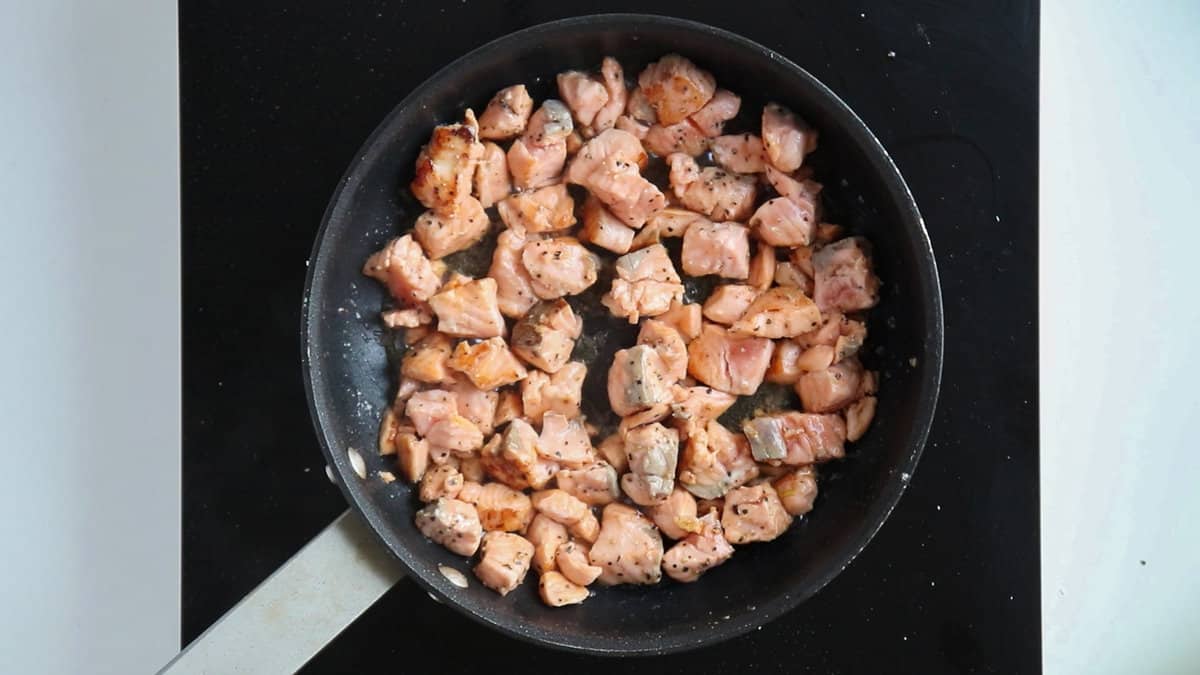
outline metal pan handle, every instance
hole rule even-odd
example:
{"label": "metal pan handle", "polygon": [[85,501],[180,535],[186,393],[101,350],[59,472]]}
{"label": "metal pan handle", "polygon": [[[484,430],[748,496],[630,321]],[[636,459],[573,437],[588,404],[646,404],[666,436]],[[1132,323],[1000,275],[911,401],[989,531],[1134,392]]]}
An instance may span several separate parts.
{"label": "metal pan handle", "polygon": [[401,566],[378,542],[360,517],[348,509],[160,670],[160,675],[221,675],[240,672],[267,673],[294,673],[404,576]]}

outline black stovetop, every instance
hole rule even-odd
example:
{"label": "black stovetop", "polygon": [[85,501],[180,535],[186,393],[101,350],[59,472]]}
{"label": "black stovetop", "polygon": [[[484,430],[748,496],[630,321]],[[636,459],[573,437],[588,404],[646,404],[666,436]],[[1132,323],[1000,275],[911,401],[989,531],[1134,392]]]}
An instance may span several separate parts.
{"label": "black stovetop", "polygon": [[[1031,672],[1040,670],[1037,367],[1037,1],[993,2],[967,8],[934,1],[834,3],[624,3],[500,2],[210,3],[185,0],[180,7],[184,359],[183,642],[189,642],[346,508],[340,493],[327,481],[306,406],[299,364],[300,301],[307,257],[329,196],[353,154],[379,121],[410,89],[457,56],[504,33],[564,15],[609,11],[651,11],[700,20],[744,35],[788,56],[824,81],[856,110],[892,153],[920,205],[938,257],[946,311],[946,358],[940,406],[921,465],[895,512],[866,550],[822,592],[790,614],[740,639],[687,654],[625,662],[627,668],[692,674],[738,672]],[[498,664],[609,673],[618,663],[549,651],[494,634],[432,600],[412,582],[403,581],[311,662],[305,672],[416,671],[414,656],[450,636],[468,646],[444,661],[438,672],[494,672]]]}

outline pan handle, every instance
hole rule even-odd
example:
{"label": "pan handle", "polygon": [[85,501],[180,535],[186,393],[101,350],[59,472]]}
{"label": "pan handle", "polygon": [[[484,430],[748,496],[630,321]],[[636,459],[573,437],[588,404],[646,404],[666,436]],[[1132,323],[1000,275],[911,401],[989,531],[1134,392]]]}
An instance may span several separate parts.
{"label": "pan handle", "polygon": [[359,516],[347,510],[161,669],[160,675],[224,674],[238,672],[269,673],[294,673],[404,576],[401,566],[378,542]]}

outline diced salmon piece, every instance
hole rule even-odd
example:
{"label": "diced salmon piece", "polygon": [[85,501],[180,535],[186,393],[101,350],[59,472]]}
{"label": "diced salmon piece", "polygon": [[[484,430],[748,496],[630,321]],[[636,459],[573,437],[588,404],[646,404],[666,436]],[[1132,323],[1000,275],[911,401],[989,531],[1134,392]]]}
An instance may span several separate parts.
{"label": "diced salmon piece", "polygon": [[481,547],[482,555],[481,562],[473,569],[476,575],[484,585],[499,593],[503,596],[520,585],[528,571],[533,553],[533,546],[529,541],[518,535],[507,532],[492,531],[484,535]]}
{"label": "diced salmon piece", "polygon": [[625,110],[626,116],[630,119],[648,126],[658,122],[658,117],[655,110],[640,87],[634,87],[629,93],[628,99]]}
{"label": "diced salmon piece", "polygon": [[636,231],[627,226],[610,212],[594,196],[589,196],[583,206],[582,218],[583,224],[578,234],[580,239],[619,254],[623,254],[629,251]]}
{"label": "diced salmon piece", "polygon": [[717,167],[706,167],[701,170],[697,180],[688,185],[681,199],[683,206],[705,215],[714,220],[729,220],[744,221],[753,213],[755,200],[757,195],[757,182],[753,176],[731,173]]}
{"label": "diced salmon piece", "polygon": [[702,276],[710,274],[716,274],[725,278],[744,279],[748,278],[750,265],[749,232],[745,226],[732,222],[716,222],[714,223],[697,223],[689,227],[683,238],[681,261],[684,272],[692,276]]}
{"label": "diced salmon piece", "polygon": [[685,342],[680,334],[674,328],[667,324],[650,318],[642,323],[637,340],[637,344],[649,346],[658,353],[669,377],[674,380],[682,380],[686,375],[688,358]]}
{"label": "diced salmon piece", "polygon": [[465,502],[454,499],[439,499],[416,512],[415,523],[423,535],[454,553],[465,556],[472,556],[479,547],[483,534],[482,527],[475,507]]}
{"label": "diced salmon piece", "polygon": [[471,456],[482,446],[484,435],[472,420],[455,411],[448,416],[437,419],[429,425],[423,440],[427,442],[432,457],[439,458],[448,455],[453,455],[458,458]]}
{"label": "diced salmon piece", "polygon": [[721,327],[713,324],[706,324],[698,337],[689,344],[689,374],[705,384],[731,394],[748,395],[755,393],[762,382],[770,362],[774,342],[764,338],[733,335]]}
{"label": "diced salmon piece", "polygon": [[580,468],[594,462],[595,456],[589,437],[579,418],[569,418],[559,412],[547,411],[542,418],[542,429],[537,445],[538,456],[570,468]]}
{"label": "diced salmon piece", "polygon": [[[473,455],[458,458],[459,470],[463,475],[466,482],[464,483],[463,490],[467,490],[468,486],[475,484],[480,484],[485,478],[485,472],[478,454],[471,454]],[[475,501],[468,499],[461,490],[458,498],[464,501]]]}
{"label": "diced salmon piece", "polygon": [[[700,180],[700,166],[691,154],[683,152],[672,152],[666,156],[666,162],[669,168],[668,181],[676,198],[682,200],[689,187]],[[693,213],[691,210],[686,213]]]}
{"label": "diced salmon piece", "polygon": [[759,242],[757,246],[757,250],[750,262],[750,268],[746,283],[760,291],[766,291],[773,283],[776,265],[776,252],[775,247]]}
{"label": "diced salmon piece", "polygon": [[637,510],[624,504],[613,503],[604,507],[599,535],[589,551],[589,559],[592,564],[602,568],[598,581],[606,586],[624,583],[641,584],[653,584],[660,581],[663,546],[661,536],[654,524]]}
{"label": "diced salmon piece", "polygon": [[470,197],[476,165],[483,152],[483,146],[479,139],[479,128],[472,112],[469,108],[465,114],[463,123],[436,126],[429,143],[423,147],[416,162],[415,177],[410,186],[412,192],[425,207],[434,211],[438,216],[449,220],[455,218],[465,198]]}
{"label": "diced salmon piece", "polygon": [[539,300],[533,291],[532,280],[521,259],[522,252],[526,243],[534,238],[524,236],[511,230],[503,230],[498,236],[488,276],[496,280],[497,286],[497,302],[501,313],[510,318],[520,318]]}
{"label": "diced salmon piece", "polygon": [[[627,432],[624,438],[630,473],[621,479],[623,487],[627,480],[643,488],[648,499],[643,504],[660,502],[668,497],[673,490],[678,457],[679,443],[678,432],[655,422],[638,427]],[[630,493],[631,498],[637,499]]]}
{"label": "diced salmon piece", "polygon": [[557,182],[565,164],[567,153],[567,139],[574,129],[570,111],[561,101],[548,98],[532,116],[524,134],[510,145],[507,158],[514,186],[522,190],[546,186]]}
{"label": "diced salmon piece", "polygon": [[702,310],[701,305],[694,303],[683,304],[675,300],[667,311],[656,318],[677,330],[687,343],[699,335],[702,323]]}
{"label": "diced salmon piece", "polygon": [[583,603],[589,596],[589,592],[587,588],[571,581],[564,575],[556,571],[550,571],[541,575],[539,579],[539,595],[545,604],[552,607],[558,607]]}
{"label": "diced salmon piece", "polygon": [[525,530],[533,517],[532,503],[528,495],[500,483],[493,482],[482,485],[475,505],[484,531],[501,531],[516,532]]}
{"label": "diced salmon piece", "polygon": [[494,95],[479,118],[480,138],[495,140],[505,140],[516,137],[524,132],[533,110],[533,101],[524,84],[520,84],[504,88]]}
{"label": "diced salmon piece", "polygon": [[684,446],[680,461],[679,482],[686,490],[700,498],[708,499],[719,498],[734,488],[742,485],[759,475],[759,468],[752,455],[748,441],[740,434],[735,434],[713,419],[698,429],[694,429]]}
{"label": "diced salmon piece", "polygon": [[618,279],[623,279],[627,281],[635,281],[650,280],[675,283],[679,283],[679,276],[664,246],[660,244],[641,249],[617,258],[616,270]]}
{"label": "diced salmon piece", "polygon": [[532,145],[519,138],[510,147],[507,154],[508,167],[514,188],[525,190],[552,185],[558,181],[567,160],[567,142],[563,141],[544,146]]}
{"label": "diced salmon piece", "polygon": [[689,117],[689,121],[706,137],[713,138],[720,136],[726,122],[736,117],[740,109],[741,101],[740,97],[727,90],[717,89],[713,96],[704,106]]}
{"label": "diced salmon piece", "polygon": [[786,173],[780,171],[768,163],[765,167],[765,174],[770,184],[780,196],[789,199],[805,210],[819,211],[819,194],[822,188],[821,184],[809,179],[800,180]]}
{"label": "diced salmon piece", "polygon": [[511,345],[512,351],[527,362],[549,373],[555,373],[567,363],[582,329],[582,321],[573,311],[568,303],[560,298],[552,301],[543,301],[533,307],[528,314],[513,326]]}
{"label": "diced salmon piece", "polygon": [[490,435],[494,428],[495,414],[499,396],[496,391],[478,389],[468,378],[461,376],[455,378],[448,390],[454,395],[458,413],[477,427],[485,435]]}
{"label": "diced salmon piece", "polygon": [[703,316],[713,322],[728,325],[738,321],[759,295],[759,290],[750,285],[732,284],[723,284],[714,289],[703,305]]}
{"label": "diced salmon piece", "polygon": [[774,383],[792,385],[796,383],[803,372],[799,365],[799,358],[804,351],[798,344],[791,340],[780,340],[776,344],[771,363],[766,375],[766,380]]}
{"label": "diced salmon piece", "polygon": [[592,124],[596,115],[609,102],[609,93],[604,83],[585,72],[574,70],[569,70],[558,74],[556,80],[560,97],[570,109],[579,125],[585,127]]}
{"label": "diced salmon piece", "polygon": [[464,478],[456,467],[448,464],[435,467],[424,474],[419,489],[419,497],[422,502],[432,502],[442,498],[452,499],[457,497],[464,483]]}
{"label": "diced salmon piece", "polygon": [[869,243],[862,237],[850,237],[823,247],[814,253],[812,259],[815,279],[814,298],[821,311],[834,310],[849,312],[868,309],[878,303],[880,282],[872,270]]}
{"label": "diced salmon piece", "polygon": [[405,414],[412,422],[419,436],[425,436],[434,423],[457,414],[457,404],[453,394],[448,391],[440,389],[432,389],[414,393],[408,400],[405,410]]}
{"label": "diced salmon piece", "polygon": [[497,206],[498,213],[507,227],[521,234],[528,232],[543,233],[566,229],[575,224],[574,203],[564,184],[558,184],[519,193],[503,200]]}
{"label": "diced salmon piece", "polygon": [[786,337],[792,338],[809,332],[821,325],[821,316],[816,304],[798,289],[785,287],[777,287],[769,289],[758,296],[741,317],[729,328],[732,333],[777,339]]}
{"label": "diced salmon piece", "polygon": [[379,281],[386,285],[392,297],[407,305],[418,305],[428,300],[441,287],[441,279],[419,244],[408,234],[392,240],[381,250],[369,257],[363,268],[363,274]]}
{"label": "diced salmon piece", "polygon": [[562,101],[554,99],[546,99],[531,117],[526,130],[519,140],[536,147],[541,147],[563,143],[574,130],[574,126],[570,110]]}
{"label": "diced salmon piece", "polygon": [[416,483],[422,479],[428,466],[430,453],[428,445],[425,441],[418,438],[415,434],[402,432],[396,435],[395,443],[397,458],[397,466],[404,477],[411,483]]}
{"label": "diced salmon piece", "polygon": [[612,410],[622,417],[660,404],[666,404],[672,401],[671,385],[676,381],[669,373],[659,353],[652,346],[638,345],[631,348],[617,351],[609,370],[607,389]]}
{"label": "diced salmon piece", "polygon": [[598,454],[609,464],[615,469],[618,474],[623,473],[628,469],[628,461],[625,454],[623,437],[620,433],[615,433],[606,437],[597,447]]}
{"label": "diced salmon piece", "polygon": [[802,376],[804,373],[822,371],[830,367],[834,362],[835,352],[834,348],[826,345],[815,345],[802,351],[796,360],[796,367]]}
{"label": "diced salmon piece", "polygon": [[589,557],[590,547],[583,543],[571,541],[558,546],[555,557],[555,564],[562,575],[572,582],[581,586],[586,586],[591,584],[599,577],[603,570],[598,566],[591,564]]}
{"label": "diced salmon piece", "polygon": [[535,295],[543,300],[581,293],[597,281],[599,264],[595,255],[590,252],[571,236],[528,242],[523,250],[521,260],[530,276],[532,289]]}
{"label": "diced salmon piece", "polygon": [[806,411],[820,413],[833,412],[841,409],[861,396],[864,368],[855,356],[834,364],[823,370],[804,373],[795,386],[797,392]]}
{"label": "diced salmon piece", "polygon": [[560,489],[549,489],[536,492],[531,496],[533,508],[555,521],[569,527],[585,519],[591,513],[590,506]]}
{"label": "diced salmon piece", "polygon": [[465,374],[476,388],[483,390],[489,390],[524,380],[529,373],[512,352],[502,338],[497,337],[484,340],[473,345],[466,341],[458,343],[448,364],[453,369]]}
{"label": "diced salmon piece", "polygon": [[733,135],[718,136],[710,142],[711,151],[716,164],[730,172],[745,174],[762,173],[765,169],[766,156],[760,137],[753,134],[746,133]]}
{"label": "diced salmon piece", "polygon": [[523,411],[521,398],[519,390],[514,389],[503,389],[498,392],[498,399],[494,419],[494,426],[498,428],[507,423],[519,417],[523,417]]}
{"label": "diced salmon piece", "polygon": [[866,339],[867,331],[866,325],[860,321],[848,319],[843,314],[843,320],[840,326],[839,334],[833,345],[834,353],[833,362],[839,362],[857,354]]}
{"label": "diced salmon piece", "polygon": [[666,198],[655,185],[640,175],[640,167],[646,162],[646,154],[639,140],[631,134],[614,128],[604,131],[586,143],[573,160],[566,174],[566,181],[584,186],[618,218],[629,227],[640,228],[649,217],[666,206]]}
{"label": "diced salmon piece", "polygon": [[502,434],[495,435],[483,448],[480,453],[482,467],[486,474],[512,488],[521,489],[529,487],[543,488],[549,479],[549,474],[538,469],[539,461],[536,450],[538,434],[524,419],[514,419]]}
{"label": "diced salmon piece", "polygon": [[672,124],[652,124],[643,137],[643,143],[649,151],[664,158],[672,153],[683,153],[690,156],[700,155],[709,147],[709,139],[720,135],[726,121],[736,116],[740,107],[740,98],[726,90],[718,90],[704,107],[688,118]]}
{"label": "diced salmon piece", "polygon": [[620,495],[617,472],[608,462],[598,462],[576,469],[562,469],[556,475],[556,485],[565,492],[592,506],[601,506],[616,500]]}
{"label": "diced salmon piece", "polygon": [[689,156],[696,156],[705,152],[708,147],[709,140],[700,129],[689,120],[685,120],[665,126],[657,124],[650,126],[642,139],[644,147],[650,152],[659,157],[666,157],[674,153],[683,154]]}
{"label": "diced salmon piece", "polygon": [[575,361],[568,363],[557,372],[549,375],[538,370],[532,370],[521,386],[522,406],[526,418],[536,424],[541,424],[544,416],[547,412],[557,412],[569,418],[578,417],[582,398],[582,386],[588,369],[581,362]]}
{"label": "diced salmon piece", "polygon": [[496,144],[491,142],[487,142],[477,166],[474,178],[474,189],[476,197],[484,208],[489,208],[509,195],[512,188],[505,151]]}
{"label": "diced salmon piece", "polygon": [[713,98],[716,88],[715,78],[709,73],[701,69],[689,60],[676,54],[670,54],[646,67],[638,77],[639,89],[662,123],[671,124],[681,121],[698,111]]}
{"label": "diced salmon piece", "polygon": [[533,544],[534,548],[532,559],[532,566],[541,574],[554,569],[556,565],[556,554],[560,546],[567,544],[569,537],[565,526],[543,514],[537,513],[533,517],[525,533],[525,537]]}
{"label": "diced salmon piece", "polygon": [[484,438],[482,432],[469,420],[456,412],[448,417],[435,421],[429,428],[424,438],[429,443],[430,451],[435,454],[440,451],[444,451],[456,456],[467,456],[482,447]]}
{"label": "diced salmon piece", "polygon": [[600,522],[596,517],[594,513],[589,509],[579,521],[573,524],[568,526],[568,531],[573,538],[591,544],[595,542],[600,530]]}
{"label": "diced salmon piece", "polygon": [[608,94],[608,100],[596,114],[591,123],[591,129],[595,134],[613,127],[626,108],[628,96],[623,70],[619,62],[611,57],[605,57],[602,62],[601,71],[601,76]]}
{"label": "diced salmon piece", "polygon": [[641,316],[656,316],[669,310],[673,303],[681,301],[684,288],[665,248],[660,243],[623,255],[617,259],[615,267],[616,276],[609,291],[600,301],[616,316],[629,318],[630,323],[636,323]]}
{"label": "diced salmon piece", "polygon": [[607,130],[589,140],[581,150],[580,156],[574,160],[568,170],[566,178],[568,182],[584,185],[589,175],[609,164],[615,169],[625,170],[631,167],[637,171],[646,166],[648,159],[647,154],[639,139],[619,130]]}
{"label": "diced salmon piece", "polygon": [[627,114],[622,114],[616,121],[614,128],[624,131],[634,136],[640,140],[644,139],[648,133],[652,125],[637,120]]}
{"label": "diced salmon piece", "polygon": [[753,486],[745,486],[733,489],[725,497],[724,511],[721,518],[725,537],[730,543],[737,544],[773,540],[789,528],[792,518],[784,508],[774,488],[770,484],[764,483]]}
{"label": "diced salmon piece", "polygon": [[673,400],[671,407],[673,417],[682,423],[682,434],[685,438],[695,429],[702,429],[710,422],[726,412],[737,400],[735,396],[707,386],[677,386],[673,390]]}
{"label": "diced salmon piece", "polygon": [[749,223],[761,240],[773,246],[795,246],[808,245],[813,241],[816,229],[814,207],[810,202],[799,203],[781,196],[767,201],[751,217]]}
{"label": "diced salmon piece", "polygon": [[777,262],[774,277],[774,283],[779,286],[790,287],[797,288],[811,297],[813,290],[813,282],[812,278],[805,274],[796,264],[789,261],[781,261]]}
{"label": "diced salmon piece", "polygon": [[750,444],[754,458],[760,461],[779,460],[788,465],[804,465],[844,457],[844,444],[846,437],[846,427],[841,417],[837,415],[801,413],[794,410],[757,416],[743,422],[743,429]]}
{"label": "diced salmon piece", "polygon": [[448,335],[460,337],[479,338],[487,338],[498,337],[504,334],[506,327],[498,305],[496,280],[488,277],[471,281],[453,289],[435,294],[429,301],[431,308],[438,318],[438,330]]}
{"label": "diced salmon piece", "polygon": [[724,535],[723,527],[716,512],[710,512],[700,518],[698,531],[692,533],[676,544],[664,554],[662,565],[664,572],[674,580],[687,583],[697,581],[702,574],[732,557],[734,550]]}
{"label": "diced salmon piece", "polygon": [[786,108],[773,102],[764,107],[762,115],[762,135],[763,145],[770,163],[781,171],[790,172],[800,168],[807,153],[815,150],[817,142],[817,132]]}
{"label": "diced salmon piece", "polygon": [[402,376],[416,381],[433,384],[446,383],[453,381],[452,373],[447,366],[452,352],[451,340],[442,333],[434,333],[408,348],[402,358],[400,371]]}
{"label": "diced salmon piece", "polygon": [[414,328],[432,323],[432,316],[425,307],[403,309],[392,309],[381,311],[381,319],[385,326],[392,329],[405,328]]}
{"label": "diced salmon piece", "polygon": [[773,481],[772,485],[776,491],[786,511],[793,516],[800,516],[811,511],[818,492],[815,468],[811,466],[803,466]]}
{"label": "diced salmon piece", "polygon": [[650,280],[679,283],[679,276],[664,246],[660,245],[654,245],[638,250],[618,258],[616,268],[618,279],[632,281]]}
{"label": "diced salmon piece", "polygon": [[876,396],[865,396],[848,406],[844,412],[847,429],[847,440],[853,442],[859,440],[865,433],[874,417],[877,401]]}
{"label": "diced salmon piece", "polygon": [[681,539],[699,528],[695,498],[688,492],[682,488],[677,486],[668,498],[660,503],[648,506],[645,511],[665,537],[676,540]]}

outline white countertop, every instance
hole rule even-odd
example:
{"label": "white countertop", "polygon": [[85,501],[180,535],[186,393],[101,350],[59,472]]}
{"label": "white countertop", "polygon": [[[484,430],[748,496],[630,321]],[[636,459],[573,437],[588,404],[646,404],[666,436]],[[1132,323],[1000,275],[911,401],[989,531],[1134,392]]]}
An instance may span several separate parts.
{"label": "white countertop", "polygon": [[[177,652],[179,633],[179,294],[177,28],[174,2],[53,0],[39,3],[6,2],[0,33],[7,54],[0,70],[0,198],[6,209],[0,263],[0,373],[0,408],[9,476],[0,503],[4,574],[0,581],[0,650],[13,673],[151,672]],[[1200,600],[1200,450],[1188,423],[1200,416],[1194,385],[1200,375],[1200,302],[1191,298],[1200,264],[1200,199],[1195,165],[1200,155],[1200,40],[1200,5],[1190,0],[1166,1],[1125,8],[1112,1],[1050,0],[1043,4],[1040,217],[1042,560],[1044,662],[1048,673],[1177,673],[1200,668],[1200,632],[1193,617]]]}

